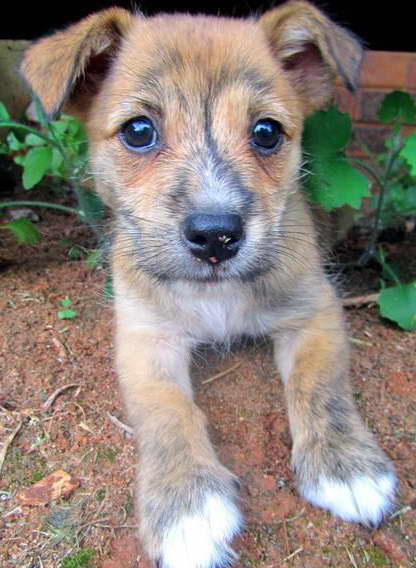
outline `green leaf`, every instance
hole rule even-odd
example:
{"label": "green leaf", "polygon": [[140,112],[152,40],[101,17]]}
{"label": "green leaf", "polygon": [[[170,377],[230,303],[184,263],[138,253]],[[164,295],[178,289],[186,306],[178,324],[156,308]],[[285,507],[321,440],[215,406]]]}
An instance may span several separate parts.
{"label": "green leaf", "polygon": [[90,269],[94,269],[98,267],[103,261],[104,252],[100,249],[96,249],[90,251],[85,259],[85,263],[88,268]]}
{"label": "green leaf", "polygon": [[113,300],[114,298],[114,293],[112,277],[108,276],[104,284],[103,289],[103,294],[106,299]]}
{"label": "green leaf", "polygon": [[83,253],[83,249],[76,245],[75,245],[71,247],[68,253],[68,256],[70,260],[78,260],[82,257]]}
{"label": "green leaf", "polygon": [[23,185],[25,189],[30,189],[36,185],[43,177],[47,171],[51,163],[52,151],[50,147],[43,146],[41,147],[35,147],[30,150],[25,157],[23,164],[24,171],[23,172]]}
{"label": "green leaf", "polygon": [[5,103],[0,102],[0,122],[3,121],[9,121],[11,118],[5,105],[3,104]]}
{"label": "green leaf", "polygon": [[412,124],[416,122],[416,104],[412,98],[408,93],[401,91],[395,91],[388,94],[384,99],[378,112],[378,117],[381,122],[386,124],[393,123],[401,123]]}
{"label": "green leaf", "polygon": [[72,319],[76,317],[77,316],[77,312],[75,310],[69,309],[65,309],[63,310],[59,310],[58,313],[58,318],[61,319],[65,320],[68,319]]}
{"label": "green leaf", "polygon": [[52,148],[52,155],[51,162],[50,166],[51,174],[57,177],[64,177],[64,173],[65,167],[64,158],[61,151],[56,148]]}
{"label": "green leaf", "polygon": [[46,140],[32,133],[29,133],[25,138],[25,143],[30,146],[42,146],[46,144]]}
{"label": "green leaf", "polygon": [[35,109],[35,113],[37,121],[40,125],[45,126],[46,126],[49,122],[39,98],[38,98],[35,94],[33,98]]}
{"label": "green leaf", "polygon": [[369,195],[370,182],[364,174],[350,165],[344,151],[350,140],[352,128],[352,124],[349,115],[338,111],[335,107],[331,107],[327,110],[316,112],[306,120],[303,137],[303,146],[307,162],[307,168],[310,172],[305,185],[313,202],[320,204],[327,211],[346,205],[359,209],[361,205],[361,199]]}
{"label": "green leaf", "polygon": [[13,159],[16,164],[22,166],[23,168],[25,157],[24,155],[15,155]]}
{"label": "green leaf", "polygon": [[23,149],[25,149],[25,144],[20,141],[13,132],[10,132],[7,137],[6,140],[8,145],[11,152],[17,152]]}
{"label": "green leaf", "polygon": [[79,203],[78,210],[79,214],[82,220],[88,223],[94,227],[104,216],[104,212],[105,210],[103,202],[97,194],[91,190],[87,190],[81,187],[77,188],[78,201]]}
{"label": "green leaf", "polygon": [[350,116],[346,113],[341,113],[337,108],[332,106],[327,110],[322,110],[315,113],[306,119],[305,124],[303,138],[303,145],[306,153],[318,154],[320,155],[333,154],[340,150],[345,149],[351,137],[352,125]]}
{"label": "green leaf", "polygon": [[416,329],[416,281],[406,285],[400,285],[390,288],[386,288],[381,291],[378,302],[381,315],[397,323],[403,329],[407,331],[411,331]]}
{"label": "green leaf", "polygon": [[61,299],[60,304],[61,306],[66,308],[72,305],[72,300],[67,296],[62,300]]}
{"label": "green leaf", "polygon": [[416,133],[415,133],[408,137],[400,154],[404,158],[408,164],[410,168],[411,175],[416,176]]}
{"label": "green leaf", "polygon": [[327,211],[346,205],[356,209],[360,208],[362,198],[370,195],[370,183],[367,177],[359,171],[351,166],[346,158],[341,155],[328,156],[324,157],[318,156],[307,165],[311,173],[307,181],[306,186],[310,194],[312,201],[319,204]]}
{"label": "green leaf", "polygon": [[25,218],[21,218],[10,222],[2,226],[12,232],[19,243],[24,244],[28,244],[32,245],[38,243],[40,239],[40,233],[34,225],[29,219]]}
{"label": "green leaf", "polygon": [[67,121],[61,119],[59,120],[53,121],[49,123],[49,129],[54,131],[55,135],[62,137],[65,133],[68,127]]}

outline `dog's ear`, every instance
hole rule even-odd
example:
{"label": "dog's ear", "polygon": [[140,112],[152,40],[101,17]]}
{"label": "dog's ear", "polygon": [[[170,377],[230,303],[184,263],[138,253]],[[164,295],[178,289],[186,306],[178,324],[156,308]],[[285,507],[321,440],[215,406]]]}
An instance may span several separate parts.
{"label": "dog's ear", "polygon": [[[21,68],[22,73],[40,100],[47,115],[51,118],[61,111],[63,106],[69,102],[70,109],[76,112],[81,103],[88,106],[89,101],[96,92],[109,67],[111,60],[122,38],[130,28],[133,18],[129,12],[120,8],[111,8],[92,15],[60,32],[42,39],[31,46],[25,54]],[[79,114],[85,114],[85,107]]]}
{"label": "dog's ear", "polygon": [[330,98],[334,79],[338,74],[350,90],[354,89],[359,73],[363,52],[360,42],[350,33],[327,18],[323,13],[308,2],[300,0],[292,0],[281,6],[266,12],[259,21],[266,34],[273,52],[292,79],[295,88],[302,100],[306,114],[325,105]]}

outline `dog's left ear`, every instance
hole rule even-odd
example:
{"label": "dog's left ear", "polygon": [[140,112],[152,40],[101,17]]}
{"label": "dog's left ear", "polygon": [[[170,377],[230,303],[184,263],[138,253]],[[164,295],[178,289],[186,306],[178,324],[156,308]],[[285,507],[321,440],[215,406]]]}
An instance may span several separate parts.
{"label": "dog's left ear", "polygon": [[338,74],[349,89],[353,90],[357,81],[363,54],[361,45],[354,35],[334,23],[310,3],[300,0],[293,0],[267,12],[258,20],[269,41],[272,51],[290,77],[296,90],[302,99],[305,115],[325,105],[331,97],[333,82]]}

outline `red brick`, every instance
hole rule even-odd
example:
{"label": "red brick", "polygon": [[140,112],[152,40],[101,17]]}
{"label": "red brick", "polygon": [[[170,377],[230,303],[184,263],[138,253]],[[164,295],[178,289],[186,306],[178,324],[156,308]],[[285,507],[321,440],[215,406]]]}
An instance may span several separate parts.
{"label": "red brick", "polygon": [[378,118],[377,114],[381,104],[387,93],[392,91],[367,90],[363,89],[361,93],[360,102],[360,110],[359,115],[357,119],[363,122],[378,122]]}
{"label": "red brick", "polygon": [[359,91],[355,93],[351,93],[345,88],[341,86],[337,85],[334,94],[334,102],[339,108],[342,112],[346,112],[350,115],[353,120],[359,119],[360,115],[360,95]]}
{"label": "red brick", "polygon": [[408,90],[412,91],[416,91],[416,57],[409,62],[407,72],[407,86]]}
{"label": "red brick", "polygon": [[373,124],[356,124],[354,127],[352,144],[349,149],[351,153],[355,155],[359,153],[363,152],[363,146],[368,148],[373,152],[379,152],[384,150],[384,140],[390,131],[389,129]]}
{"label": "red brick", "polygon": [[394,89],[401,89],[406,90],[413,87],[408,83],[409,77],[409,70],[412,70],[416,60],[416,53],[406,53],[375,51],[368,51],[365,56],[364,62],[361,70],[359,82],[361,86],[393,90]]}

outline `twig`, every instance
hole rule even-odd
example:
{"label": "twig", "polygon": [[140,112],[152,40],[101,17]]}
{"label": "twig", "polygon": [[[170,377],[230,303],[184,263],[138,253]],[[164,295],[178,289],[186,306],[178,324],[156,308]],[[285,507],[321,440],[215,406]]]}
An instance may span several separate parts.
{"label": "twig", "polygon": [[[285,549],[287,555],[290,551],[289,543],[288,534],[287,524],[285,523],[284,522],[282,526],[285,544]],[[284,559],[283,562],[285,561]]]}
{"label": "twig", "polygon": [[390,520],[395,518],[396,517],[407,513],[411,511],[412,509],[413,508],[409,505],[406,506],[393,513],[389,518]]}
{"label": "twig", "polygon": [[73,383],[61,387],[55,390],[42,405],[42,409],[43,411],[47,411],[51,408],[55,401],[58,396],[65,391],[71,388],[79,387],[79,384]]}
{"label": "twig", "polygon": [[303,548],[301,547],[299,548],[290,554],[285,558],[284,558],[282,562],[285,562],[289,560],[298,554],[303,551]]}
{"label": "twig", "polygon": [[202,381],[201,380],[201,384],[207,384],[213,381],[223,377],[232,372],[238,368],[242,365],[242,361],[239,361],[238,363],[231,367],[209,378]]}
{"label": "twig", "polygon": [[300,512],[293,516],[289,518],[285,519],[282,521],[279,522],[290,523],[296,520],[302,516],[304,514],[305,508],[302,508]]}
{"label": "twig", "polygon": [[346,298],[342,299],[342,303],[344,307],[358,307],[372,303],[376,303],[379,297],[379,293],[373,293],[371,294],[365,295]]}
{"label": "twig", "polygon": [[130,436],[133,437],[134,433],[134,429],[122,422],[116,417],[108,412],[107,411],[107,415],[111,422],[119,428]]}
{"label": "twig", "polygon": [[100,519],[97,518],[82,524],[77,527],[76,531],[76,535],[78,536],[80,532],[86,528],[93,526],[102,526],[102,523],[104,523],[110,520],[109,516],[104,518]]}
{"label": "twig", "polygon": [[24,421],[19,421],[16,427],[15,428],[4,441],[2,447],[0,451],[0,474],[2,469],[5,460],[8,449],[12,443],[15,437],[19,431],[22,426],[23,422]]}
{"label": "twig", "polygon": [[138,529],[138,525],[122,524],[118,525],[104,524],[111,519],[107,518],[104,518],[102,519],[95,519],[88,522],[84,523],[78,527],[76,532],[78,537],[80,532],[91,527],[95,527],[100,528],[113,530],[122,529]]}
{"label": "twig", "polygon": [[373,345],[372,343],[352,337],[350,337],[348,338],[351,343],[359,345],[372,347]]}
{"label": "twig", "polygon": [[139,527],[139,525],[122,524],[118,525],[112,525],[102,524],[98,522],[92,524],[95,526],[99,528],[112,529],[110,530],[127,529],[136,529],[136,531]]}

